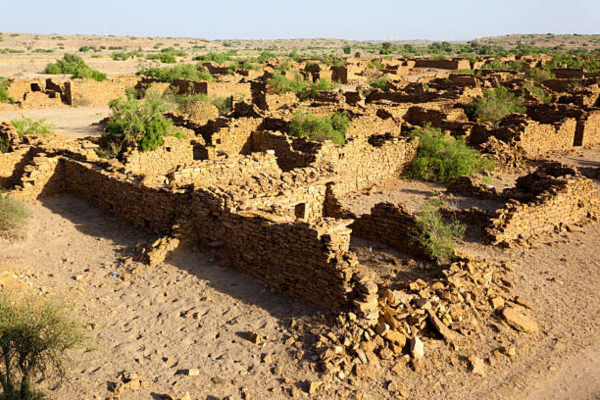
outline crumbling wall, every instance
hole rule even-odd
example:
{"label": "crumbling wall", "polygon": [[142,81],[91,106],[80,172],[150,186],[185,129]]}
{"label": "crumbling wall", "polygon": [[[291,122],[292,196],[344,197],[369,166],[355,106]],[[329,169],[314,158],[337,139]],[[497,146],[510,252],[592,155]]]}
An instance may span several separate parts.
{"label": "crumbling wall", "polygon": [[32,161],[33,155],[32,148],[27,147],[17,149],[13,152],[4,153],[0,153],[0,188],[10,188],[17,184],[24,172],[26,166]]}
{"label": "crumbling wall", "polygon": [[[594,183],[577,172],[569,175],[570,169],[557,169],[553,165],[548,168],[543,168],[535,173],[521,178],[517,182],[516,192],[525,192],[525,202],[522,203],[515,199],[509,201],[505,208],[498,210],[487,231],[488,239],[494,243],[508,243],[517,239],[526,239],[536,235],[551,233],[562,225],[570,225],[584,222],[589,218],[597,218],[600,202]],[[548,172],[556,174],[555,170],[567,175],[557,176],[547,176]],[[528,199],[532,195],[536,197]]]}
{"label": "crumbling wall", "polygon": [[321,306],[337,308],[347,303],[352,292],[350,281],[357,263],[348,254],[350,231],[347,226],[350,221],[327,219],[318,224],[296,223],[287,218],[254,211],[231,213],[222,198],[207,191],[200,190],[194,193],[193,202],[198,237],[201,243],[212,248],[222,265],[231,265],[280,293]]}
{"label": "crumbling wall", "polygon": [[92,79],[77,79],[65,82],[65,92],[64,97],[66,104],[73,106],[90,107],[106,107],[111,100],[125,96],[125,92],[126,84],[120,80],[104,81],[96,81]]}
{"label": "crumbling wall", "polygon": [[317,165],[327,164],[332,166],[336,177],[336,183],[335,188],[336,194],[340,194],[359,190],[400,176],[405,166],[413,160],[418,145],[416,141],[410,141],[389,135],[367,137],[359,137],[348,139],[344,146],[336,146],[331,143],[326,143],[327,148],[323,149],[317,157]]}
{"label": "crumbling wall", "polygon": [[194,150],[188,139],[182,139],[171,136],[165,136],[165,145],[159,146],[156,150],[142,152],[134,148],[123,154],[123,162],[128,170],[136,174],[163,175],[178,165],[192,162],[194,159]]}
{"label": "crumbling wall", "polygon": [[418,234],[418,228],[416,222],[416,216],[410,212],[402,205],[396,205],[385,202],[377,204],[372,208],[370,213],[358,217],[353,215],[354,221],[350,227],[352,230],[352,235],[365,239],[389,245],[399,251],[414,255],[418,257],[427,257],[426,253],[416,238]]}
{"label": "crumbling wall", "polygon": [[463,60],[430,60],[420,59],[416,61],[414,67],[417,68],[424,68],[447,69],[452,70],[467,69],[471,69],[469,60],[461,59]]}
{"label": "crumbling wall", "polygon": [[175,223],[189,212],[190,200],[190,194],[185,191],[173,190],[160,186],[147,186],[138,180],[132,179],[127,180],[125,176],[109,172],[96,165],[83,163],[70,160],[64,160],[65,168],[65,191],[83,199],[103,212],[128,222],[139,228],[161,234],[167,234],[171,232]]}

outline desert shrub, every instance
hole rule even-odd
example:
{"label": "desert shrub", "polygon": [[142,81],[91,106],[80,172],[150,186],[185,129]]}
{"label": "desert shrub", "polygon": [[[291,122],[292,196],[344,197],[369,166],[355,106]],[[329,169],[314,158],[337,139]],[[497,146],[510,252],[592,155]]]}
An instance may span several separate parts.
{"label": "desert shrub", "polygon": [[121,153],[123,146],[123,142],[109,141],[105,146],[99,147],[95,149],[95,153],[101,158],[106,159],[117,159]]}
{"label": "desert shrub", "polygon": [[417,222],[417,240],[426,251],[431,258],[441,263],[445,263],[452,258],[455,248],[464,236],[466,227],[458,221],[454,219],[448,222],[444,221],[440,210],[443,205],[442,201],[438,198],[425,202],[418,214]]}
{"label": "desert shrub", "polygon": [[219,53],[210,52],[206,54],[194,57],[195,62],[196,61],[211,62],[220,63],[224,63],[232,60],[232,58],[229,54]]}
{"label": "desert shrub", "polygon": [[536,82],[541,82],[547,80],[556,78],[555,77],[555,75],[551,72],[547,70],[543,69],[532,68],[527,70],[525,76],[526,74],[526,77],[531,79],[535,81]]}
{"label": "desert shrub", "polygon": [[464,137],[455,138],[449,135],[442,133],[440,129],[428,125],[423,128],[417,128],[411,131],[409,135],[413,138],[418,138],[419,142],[416,156],[407,169],[407,175],[428,181],[439,182],[450,182],[459,177],[489,171],[495,167],[494,162],[484,157],[478,151],[468,148]]}
{"label": "desert shrub", "polygon": [[345,135],[351,123],[348,117],[344,114],[335,114],[331,116],[326,116],[318,117],[311,113],[297,112],[294,116],[290,123],[289,130],[290,135],[298,137],[306,137],[312,140],[321,141],[330,140],[337,144],[341,145],[345,145]]}
{"label": "desert shrub", "polygon": [[14,101],[14,99],[8,95],[8,87],[10,83],[10,82],[7,78],[1,77],[0,78],[0,103],[5,102]]}
{"label": "desert shrub", "polygon": [[156,95],[152,94],[141,100],[130,96],[126,98],[122,97],[111,101],[109,105],[112,111],[112,115],[106,126],[106,132],[110,134],[124,134],[123,140],[128,143],[136,145],[140,151],[153,151],[164,144],[164,136],[174,135],[174,129],[173,122],[163,116],[163,113],[169,110],[169,104]]}
{"label": "desert shrub", "polygon": [[194,94],[185,94],[181,95],[165,94],[165,99],[170,102],[173,103],[178,111],[188,113],[192,107],[193,103],[200,102],[210,103],[218,109],[220,113],[227,113],[232,111],[233,103],[231,96],[216,97],[209,97],[208,95],[200,93]]}
{"label": "desert shrub", "polygon": [[351,46],[343,46],[342,49],[343,53],[346,54],[350,54],[351,52]]}
{"label": "desert shrub", "polygon": [[162,53],[158,54],[152,54],[145,57],[149,60],[158,60],[163,63],[172,64],[177,63],[177,60],[175,55],[171,53]]}
{"label": "desert shrub", "polygon": [[308,83],[298,74],[295,75],[294,79],[290,79],[284,75],[276,74],[266,81],[272,93],[278,94],[282,94],[288,92],[299,93],[308,89]]}
{"label": "desert shrub", "polygon": [[372,87],[376,89],[379,89],[385,92],[389,91],[389,79],[387,76],[383,76],[378,78],[373,78],[368,81],[368,84]]}
{"label": "desert shrub", "polygon": [[384,55],[388,55],[393,53],[397,51],[398,50],[396,46],[389,42],[383,42],[379,51],[379,54]]}
{"label": "desert shrub", "polygon": [[34,119],[25,117],[23,114],[19,119],[14,119],[10,121],[16,129],[20,138],[23,139],[24,136],[28,135],[37,134],[44,135],[52,133],[54,126],[45,122],[45,119],[34,120]]}
{"label": "desert shrub", "polygon": [[521,105],[524,99],[511,93],[503,85],[497,85],[496,89],[484,89],[482,98],[474,101],[466,106],[466,114],[472,119],[477,119],[481,122],[492,122],[495,126],[503,118],[508,115],[515,113],[524,113],[527,109]]}
{"label": "desert shrub", "polygon": [[321,79],[315,82],[310,82],[302,78],[300,74],[295,75],[294,79],[290,79],[283,75],[275,74],[267,82],[270,92],[277,94],[280,94],[288,92],[293,92],[297,94],[300,99],[314,98],[319,91],[326,90],[331,90],[340,86],[327,80]]}
{"label": "desert shrub", "polygon": [[206,69],[200,65],[188,64],[180,64],[174,67],[156,68],[152,67],[144,70],[138,71],[136,75],[141,75],[155,78],[163,82],[172,82],[178,79],[181,79],[197,81],[214,81],[214,79],[210,73]]}
{"label": "desert shrub", "polygon": [[543,88],[535,85],[533,82],[527,81],[526,81],[523,86],[526,89],[533,95],[541,99],[543,102],[547,103],[551,102],[552,98],[551,96],[547,94]]}
{"label": "desert shrub", "polygon": [[8,138],[1,138],[0,136],[0,153],[7,153],[10,151],[11,145],[10,140],[9,142]]}
{"label": "desert shrub", "polygon": [[47,378],[54,376],[60,380],[64,379],[69,358],[69,352],[85,343],[80,324],[73,320],[68,309],[64,306],[55,301],[44,299],[32,294],[20,294],[0,292],[0,351],[3,362],[0,371],[0,379],[4,392],[0,398],[8,400],[36,400],[45,398],[43,393],[35,389],[34,382],[37,378]]}
{"label": "desert shrub", "polygon": [[102,81],[107,79],[106,75],[87,66],[81,57],[71,54],[65,54],[63,59],[58,59],[53,65],[52,63],[47,65],[44,72],[47,74],[72,74],[71,79],[88,78],[98,81]]}
{"label": "desert shrub", "polygon": [[0,195],[0,236],[13,239],[23,237],[24,235],[24,228],[30,214],[24,204],[20,201],[11,197]]}
{"label": "desert shrub", "polygon": [[124,61],[130,58],[141,57],[143,56],[143,52],[139,51],[134,51],[126,52],[122,51],[124,52],[116,52],[112,54],[111,55],[111,59],[118,61]]}

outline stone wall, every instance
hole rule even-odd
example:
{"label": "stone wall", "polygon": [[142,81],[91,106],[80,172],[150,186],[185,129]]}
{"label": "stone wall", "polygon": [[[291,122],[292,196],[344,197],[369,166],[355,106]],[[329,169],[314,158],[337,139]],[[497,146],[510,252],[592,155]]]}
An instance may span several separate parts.
{"label": "stone wall", "polygon": [[379,203],[372,208],[370,214],[365,214],[359,217],[352,215],[355,220],[350,227],[352,230],[352,235],[365,239],[386,244],[399,251],[419,257],[426,257],[426,252],[419,244],[416,238],[418,230],[416,223],[416,216],[401,205],[396,205],[389,203]]}
{"label": "stone wall", "polygon": [[488,239],[493,243],[507,243],[519,239],[527,239],[533,236],[551,233],[562,226],[567,226],[583,223],[590,218],[597,218],[600,202],[597,191],[593,181],[581,175],[576,170],[550,165],[522,178],[517,181],[516,193],[527,193],[521,202],[515,199],[508,202],[505,208],[498,210],[487,229]]}
{"label": "stone wall", "polygon": [[452,70],[467,69],[471,69],[471,66],[469,60],[463,60],[416,60],[414,67],[417,68],[424,68],[447,69]]}
{"label": "stone wall", "polygon": [[171,136],[166,136],[164,145],[159,147],[153,151],[142,152],[136,149],[130,150],[123,154],[123,163],[128,170],[136,174],[159,175],[163,175],[174,168],[178,165],[194,162],[194,150],[188,139],[182,139]]}
{"label": "stone wall", "polygon": [[20,178],[24,172],[25,167],[32,161],[33,155],[32,149],[28,147],[17,148],[14,152],[0,153],[0,188],[10,188],[17,184],[20,180]]}
{"label": "stone wall", "polygon": [[118,79],[107,81],[96,81],[92,79],[77,79],[65,82],[65,90],[64,97],[65,103],[72,106],[91,107],[107,107],[110,101],[125,95],[125,88],[128,86],[135,86],[135,83],[122,81]]}
{"label": "stone wall", "polygon": [[352,292],[350,281],[357,263],[348,256],[350,230],[346,227],[350,221],[326,219],[317,224],[298,223],[287,218],[255,211],[231,213],[223,203],[223,199],[207,191],[200,190],[194,193],[193,206],[198,237],[201,243],[211,248],[218,258],[219,265],[231,265],[280,293],[318,305],[333,308],[338,308],[348,303]]}

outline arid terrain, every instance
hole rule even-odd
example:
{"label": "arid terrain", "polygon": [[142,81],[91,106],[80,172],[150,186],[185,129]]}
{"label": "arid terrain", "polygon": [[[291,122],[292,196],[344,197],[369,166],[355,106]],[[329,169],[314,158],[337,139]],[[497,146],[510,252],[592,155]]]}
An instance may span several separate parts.
{"label": "arid terrain", "polygon": [[[65,383],[46,378],[37,382],[49,399],[495,399],[600,399],[600,262],[597,256],[600,228],[600,76],[598,35],[515,35],[475,40],[478,44],[517,49],[519,44],[576,49],[585,44],[590,54],[473,54],[471,60],[455,52],[431,58],[429,41],[393,42],[394,54],[377,54],[388,47],[381,43],[323,39],[267,41],[12,34],[4,32],[0,48],[14,50],[0,55],[0,71],[8,98],[0,104],[0,200],[11,198],[23,203],[30,212],[21,237],[0,234],[0,286],[7,291],[24,291],[63,300],[86,333],[85,347],[73,352]],[[67,54],[79,54],[83,72],[98,71],[109,79],[77,78],[75,73],[46,74],[44,69]],[[426,244],[440,226],[459,226],[465,231],[450,237],[449,254]],[[146,59],[161,48],[183,50],[173,63]],[[446,178],[466,157],[478,165]],[[444,162],[441,168],[425,149],[428,139]],[[139,50],[132,59],[114,60],[111,54]],[[402,54],[403,45],[421,46],[423,54]],[[25,127],[42,118],[49,131]],[[153,103],[152,120],[143,118]],[[426,215],[427,205],[434,207],[433,217]],[[139,116],[136,128],[126,124]],[[193,59],[211,53],[213,59]]]}

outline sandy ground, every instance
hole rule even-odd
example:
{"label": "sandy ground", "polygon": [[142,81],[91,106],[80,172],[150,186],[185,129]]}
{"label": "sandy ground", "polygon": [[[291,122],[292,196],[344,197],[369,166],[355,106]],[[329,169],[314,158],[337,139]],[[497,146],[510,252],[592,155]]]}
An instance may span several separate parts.
{"label": "sandy ground", "polygon": [[[51,399],[105,398],[122,371],[134,372],[153,382],[150,388],[122,394],[121,399],[144,399],[161,394],[181,395],[189,391],[193,399],[239,399],[243,389],[254,399],[288,399],[290,389],[302,391],[308,381],[318,378],[305,363],[291,357],[296,346],[283,343],[293,332],[289,327],[292,319],[307,324],[322,315],[322,311],[271,293],[249,278],[232,270],[216,267],[209,252],[201,250],[180,253],[154,269],[141,266],[129,280],[123,281],[118,277],[125,271],[120,261],[131,254],[135,245],[155,238],[99,212],[83,201],[65,195],[46,199],[42,204],[31,204],[33,215],[27,240],[14,243],[1,242],[0,266],[20,272],[33,287],[64,296],[74,305],[83,324],[98,323],[97,329],[90,330],[90,350],[79,354],[70,372],[70,383],[49,392]],[[600,223],[578,233],[556,239],[533,250],[500,250],[467,244],[472,251],[491,258],[511,260],[517,264],[513,276],[516,294],[535,301],[534,314],[544,332],[536,336],[513,335],[519,350],[514,360],[489,358],[487,378],[471,375],[465,362],[453,367],[448,360],[453,353],[440,341],[426,342],[429,358],[420,373],[405,367],[399,376],[385,375],[379,382],[361,382],[354,389],[337,383],[326,395],[317,395],[312,398],[341,398],[347,394],[368,393],[376,399],[390,398],[386,389],[388,379],[397,379],[413,399],[597,399],[600,392],[598,361],[600,346],[597,315],[600,310],[600,265],[595,252]],[[472,343],[454,354],[462,359],[472,353],[483,355],[494,349],[494,323],[472,338]],[[253,344],[242,337],[249,330],[266,337],[264,345]],[[198,368],[201,374],[193,377],[177,374],[181,369]],[[388,253],[376,251],[375,258],[385,261]]]}
{"label": "sandy ground", "polygon": [[67,135],[74,138],[78,137],[93,136],[99,136],[103,131],[96,125],[91,125],[96,123],[110,115],[110,110],[108,107],[96,108],[78,108],[68,107],[66,108],[55,108],[29,109],[5,111],[0,111],[0,121],[9,121],[13,119],[17,119],[22,115],[28,118],[36,119],[46,119],[46,122],[54,125],[54,132]]}

